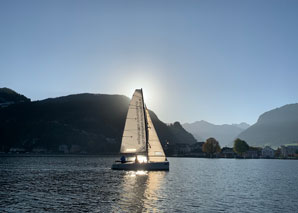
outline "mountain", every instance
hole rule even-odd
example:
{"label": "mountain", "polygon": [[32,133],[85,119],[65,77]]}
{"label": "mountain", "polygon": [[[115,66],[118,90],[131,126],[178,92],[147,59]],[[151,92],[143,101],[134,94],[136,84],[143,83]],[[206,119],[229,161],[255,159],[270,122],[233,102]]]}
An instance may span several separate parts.
{"label": "mountain", "polygon": [[286,144],[298,143],[298,103],[286,105],[276,109],[266,112],[260,116],[257,122],[253,125],[241,133],[238,137],[248,142],[249,145],[254,146],[260,146],[269,145],[275,147]]}
{"label": "mountain", "polygon": [[23,102],[30,102],[30,99],[29,99],[23,95],[19,94],[13,90],[8,88],[3,87],[5,88],[0,88],[0,107],[4,107],[9,105],[11,104]]}
{"label": "mountain", "polygon": [[249,126],[250,128],[250,125],[244,122],[243,122],[239,124],[232,124],[232,126],[238,127],[244,130],[248,128]]}
{"label": "mountain", "polygon": [[[120,95],[86,94],[76,94],[67,96],[30,102],[21,102],[0,108],[0,150],[6,151],[13,147],[18,147],[30,152],[34,149],[45,149],[52,152],[63,151],[66,146],[68,150],[87,153],[115,153],[119,152],[123,129],[130,99],[124,96]],[[190,133],[186,132],[178,122],[173,124],[168,125],[159,120],[155,113],[150,111],[151,118],[162,143],[164,147],[168,141],[170,144],[183,143],[196,143],[195,139]]]}
{"label": "mountain", "polygon": [[183,127],[189,132],[194,135],[195,138],[199,141],[204,141],[210,137],[213,137],[217,139],[222,147],[227,146],[232,146],[234,139],[245,129],[249,126],[249,125],[245,123],[228,125],[228,124],[221,125],[217,125],[201,120],[203,121],[199,121],[192,123],[187,123],[183,124]]}

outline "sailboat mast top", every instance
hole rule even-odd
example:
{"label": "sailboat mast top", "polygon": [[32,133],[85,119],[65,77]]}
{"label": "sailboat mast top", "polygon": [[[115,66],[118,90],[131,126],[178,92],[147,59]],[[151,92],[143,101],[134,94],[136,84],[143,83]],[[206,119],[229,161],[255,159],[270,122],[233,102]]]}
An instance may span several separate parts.
{"label": "sailboat mast top", "polygon": [[141,87],[142,100],[143,104],[144,117],[145,125],[146,144],[146,148],[147,160],[148,158],[148,125],[146,113],[144,100],[143,91]]}

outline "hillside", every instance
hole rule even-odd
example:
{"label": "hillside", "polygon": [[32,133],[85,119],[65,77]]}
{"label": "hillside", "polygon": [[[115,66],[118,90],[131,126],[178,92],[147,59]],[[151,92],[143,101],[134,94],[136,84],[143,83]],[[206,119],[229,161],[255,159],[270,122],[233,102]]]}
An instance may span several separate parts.
{"label": "hillside", "polygon": [[270,145],[274,147],[277,147],[284,144],[288,144],[297,143],[298,141],[298,103],[295,104],[291,104],[266,112],[260,116],[257,122],[239,135],[239,139],[240,138],[247,141],[250,145],[255,146],[259,146]]}
{"label": "hillside", "polygon": [[0,88],[0,108],[1,106],[3,107],[7,106],[11,104],[22,102],[30,102],[30,99],[27,98],[23,95],[19,94],[13,90],[8,88],[7,88],[3,87],[5,88]]}
{"label": "hillside", "polygon": [[[68,96],[48,99],[40,101],[17,103],[4,108],[0,108],[0,147],[2,151],[6,151],[13,147],[18,147],[25,148],[26,151],[30,151],[35,148],[47,149],[48,151],[57,152],[61,149],[61,145],[65,145],[70,149],[76,150],[77,152],[96,153],[116,153],[119,151],[121,139],[128,107],[130,101],[127,97],[119,95],[82,94]],[[179,124],[167,125],[160,121],[154,113],[150,111],[151,117],[161,141],[164,146],[167,140],[170,144],[183,143],[192,143],[196,142],[193,136],[187,132]]]}
{"label": "hillside", "polygon": [[203,121],[199,121],[192,123],[187,123],[183,124],[183,127],[189,132],[199,141],[205,141],[207,138],[212,137],[216,138],[219,142],[222,147],[227,146],[232,146],[234,140],[243,130],[249,126],[249,125],[245,123],[228,125],[228,124],[221,125],[217,125],[201,120]]}

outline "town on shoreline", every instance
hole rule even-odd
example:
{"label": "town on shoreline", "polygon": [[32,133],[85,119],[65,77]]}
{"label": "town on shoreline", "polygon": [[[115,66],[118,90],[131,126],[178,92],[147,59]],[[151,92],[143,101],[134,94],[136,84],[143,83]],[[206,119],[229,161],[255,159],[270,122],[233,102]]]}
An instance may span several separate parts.
{"label": "town on shoreline", "polygon": [[[275,149],[271,148],[270,146],[258,147],[251,146],[245,141],[238,138],[234,140],[233,147],[220,147],[220,143],[214,138],[210,137],[205,142],[185,143],[171,143],[167,141],[163,144],[164,151],[168,157],[184,157],[207,158],[228,158],[251,159],[298,159],[298,144],[287,145],[283,145]],[[77,144],[58,144],[56,148],[50,149],[38,146],[27,147],[13,146],[8,149],[0,148],[0,156],[58,156],[67,155],[72,156],[76,155],[85,156],[115,156],[119,155],[119,152],[115,151],[102,150],[101,152],[88,152],[81,146]],[[113,144],[117,143],[113,140]],[[118,150],[115,146],[114,150]]]}
{"label": "town on shoreline", "polygon": [[175,147],[176,153],[172,156],[190,157],[211,158],[229,158],[252,159],[298,159],[298,145],[283,145],[275,149],[271,148],[270,146],[258,147],[249,146],[246,142],[238,138],[234,142],[234,147],[225,147],[221,148],[217,140],[213,138],[209,138],[204,142],[199,142],[190,145],[186,144],[176,144],[176,149]]}
{"label": "town on shoreline", "polygon": [[[229,147],[225,147],[221,148],[219,152],[216,152],[212,154],[203,151],[205,142],[199,142],[190,145],[188,144],[174,144],[176,145],[166,147],[166,151],[170,154],[166,155],[169,157],[178,157],[201,158],[216,158],[239,159],[289,159],[298,160],[298,145],[281,146],[275,150],[269,146],[261,147],[249,147],[247,151],[241,155],[239,153],[235,152],[234,148]],[[41,157],[48,156],[46,157],[75,156],[119,156],[122,154],[116,153],[106,153],[92,154],[84,152],[74,152],[74,149],[68,149],[66,145],[62,145],[59,152],[52,152],[45,149],[40,148],[36,148],[29,152],[22,148],[12,148],[7,152],[0,152],[0,157],[15,157],[19,156],[26,157]]]}

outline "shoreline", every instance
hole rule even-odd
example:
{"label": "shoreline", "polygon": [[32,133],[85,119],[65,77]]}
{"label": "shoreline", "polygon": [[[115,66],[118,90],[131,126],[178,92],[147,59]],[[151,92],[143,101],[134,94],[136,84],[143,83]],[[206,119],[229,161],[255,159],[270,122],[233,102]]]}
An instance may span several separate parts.
{"label": "shoreline", "polygon": [[[116,153],[100,154],[52,154],[28,153],[0,153],[0,157],[120,157],[121,155]],[[186,156],[180,155],[172,156],[174,155],[170,156],[166,156],[169,158],[195,158],[214,159],[238,159],[245,160],[258,159],[277,160],[298,160],[298,158],[244,158],[236,157],[232,158],[224,157],[214,157],[214,158],[199,156]]]}

